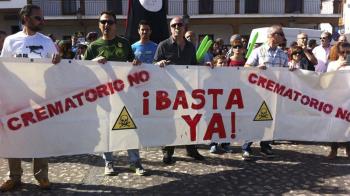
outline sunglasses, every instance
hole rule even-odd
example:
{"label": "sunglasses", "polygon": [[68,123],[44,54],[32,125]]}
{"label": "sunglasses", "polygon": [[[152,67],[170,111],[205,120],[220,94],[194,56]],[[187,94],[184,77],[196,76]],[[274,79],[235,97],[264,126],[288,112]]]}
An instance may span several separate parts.
{"label": "sunglasses", "polygon": [[346,51],[339,51],[339,53],[345,55],[349,55],[350,53],[350,51],[348,50]]}
{"label": "sunglasses", "polygon": [[292,55],[300,55],[304,52],[300,51],[296,51],[298,52],[293,52]]}
{"label": "sunglasses", "polygon": [[175,28],[176,26],[181,27],[183,26],[183,23],[175,23],[169,26],[173,27],[171,28]]}
{"label": "sunglasses", "polygon": [[111,25],[115,24],[115,21],[111,20],[100,20],[99,22],[104,25],[106,24]]}
{"label": "sunglasses", "polygon": [[276,32],[272,34],[277,35],[284,37],[284,33],[282,32]]}
{"label": "sunglasses", "polygon": [[241,49],[242,47],[242,45],[234,45],[236,46],[232,46],[232,48],[237,49]]}
{"label": "sunglasses", "polygon": [[328,38],[326,37],[320,37],[320,40],[326,40]]}
{"label": "sunglasses", "polygon": [[43,21],[44,19],[44,17],[38,16],[33,16],[31,17],[38,21]]}

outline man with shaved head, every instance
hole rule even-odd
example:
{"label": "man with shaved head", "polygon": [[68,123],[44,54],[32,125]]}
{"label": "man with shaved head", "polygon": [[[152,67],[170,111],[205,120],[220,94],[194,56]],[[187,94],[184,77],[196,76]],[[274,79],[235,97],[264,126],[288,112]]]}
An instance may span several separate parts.
{"label": "man with shaved head", "polygon": [[[175,17],[170,21],[171,36],[167,39],[159,43],[155,55],[154,60],[156,65],[163,67],[170,64],[175,65],[197,65],[195,53],[196,53],[194,45],[190,42],[185,39],[184,34],[185,36],[185,31],[183,19],[180,17]],[[173,156],[174,152],[174,146],[168,146],[163,148],[163,162],[166,164],[170,164],[174,162]],[[187,145],[186,148],[188,156],[192,157],[197,160],[203,160],[204,158],[197,150],[195,145]]]}

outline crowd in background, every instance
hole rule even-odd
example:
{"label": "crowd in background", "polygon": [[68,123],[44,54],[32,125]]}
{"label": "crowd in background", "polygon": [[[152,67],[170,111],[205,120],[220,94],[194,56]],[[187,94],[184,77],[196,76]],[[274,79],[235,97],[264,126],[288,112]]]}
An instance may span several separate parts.
{"label": "crowd in background", "polygon": [[[303,69],[323,73],[329,71],[345,70],[349,63],[347,59],[350,54],[350,45],[345,36],[341,34],[335,43],[331,46],[332,36],[330,32],[323,32],[320,37],[320,45],[316,45],[316,40],[308,40],[308,35],[302,32],[297,35],[290,46],[286,45],[287,41],[281,26],[273,25],[268,30],[268,38],[266,43],[254,45],[255,50],[247,57],[248,47],[248,40],[243,36],[235,34],[230,37],[230,45],[226,46],[222,38],[216,38],[201,62],[197,62],[195,56],[197,45],[196,32],[185,30],[185,25],[181,17],[175,17],[171,20],[169,25],[171,37],[157,44],[150,40],[152,28],[147,21],[140,21],[138,28],[140,40],[130,45],[124,37],[116,35],[116,18],[114,14],[109,12],[102,12],[99,19],[99,28],[102,35],[96,32],[90,32],[86,35],[81,32],[77,32],[72,35],[70,40],[57,40],[53,34],[48,35],[62,59],[93,60],[103,63],[110,61],[128,61],[135,65],[143,63],[151,63],[163,68],[167,65],[207,65],[213,68],[220,67],[248,67],[252,66],[264,69],[271,67],[285,67],[292,71],[298,69]],[[38,35],[35,23],[39,26],[43,21],[39,7],[31,7],[38,12],[29,11],[21,17],[26,30],[34,36]],[[143,175],[147,172],[142,167],[138,149],[128,150],[131,168],[137,175]],[[105,175],[115,174],[112,153],[106,151],[103,155],[105,162]],[[16,179],[9,175],[10,179],[1,186],[2,190],[11,190],[20,183],[21,169],[19,165]],[[211,153],[226,152],[232,152],[229,143],[211,143],[209,149]],[[163,162],[170,165],[176,161],[173,159],[174,147],[168,146],[163,148]],[[350,157],[350,144],[332,143],[328,158],[332,159],[337,156],[337,150],[341,145],[345,145],[347,155]],[[205,159],[197,150],[195,145],[186,145],[187,155],[197,160]],[[260,144],[262,154],[267,157],[273,157],[271,142],[263,140]],[[252,142],[248,141],[242,145],[242,160],[250,160],[252,153],[250,146]],[[49,183],[47,175],[48,165],[45,161],[44,181],[38,178],[41,188],[49,188]],[[0,51],[11,53],[9,49],[2,50],[5,37],[7,36],[5,32],[0,31]],[[113,53],[105,48],[113,48],[118,54]],[[10,172],[14,163],[9,159]],[[28,38],[22,36],[23,42]],[[16,165],[21,163],[16,159]],[[45,39],[48,37],[44,36],[39,39]],[[30,16],[35,13],[34,17]]]}

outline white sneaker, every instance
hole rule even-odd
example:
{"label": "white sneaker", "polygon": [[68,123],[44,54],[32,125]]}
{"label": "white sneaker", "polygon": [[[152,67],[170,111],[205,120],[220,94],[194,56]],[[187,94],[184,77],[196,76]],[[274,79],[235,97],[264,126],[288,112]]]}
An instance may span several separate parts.
{"label": "white sneaker", "polygon": [[242,158],[242,160],[247,161],[251,159],[251,155],[249,151],[243,151]]}
{"label": "white sneaker", "polygon": [[104,175],[109,176],[117,174],[116,173],[116,171],[115,171],[113,163],[108,163],[105,167]]}

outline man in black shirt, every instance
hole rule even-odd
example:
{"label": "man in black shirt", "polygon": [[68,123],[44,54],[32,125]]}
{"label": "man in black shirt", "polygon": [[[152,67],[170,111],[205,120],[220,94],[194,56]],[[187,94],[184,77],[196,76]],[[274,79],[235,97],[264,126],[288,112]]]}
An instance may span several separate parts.
{"label": "man in black shirt", "polygon": [[[154,59],[156,65],[163,67],[168,64],[177,65],[197,65],[196,58],[196,53],[195,48],[192,43],[188,41],[184,38],[185,30],[183,21],[181,17],[176,17],[171,20],[170,24],[171,34],[170,38],[160,42],[157,48]],[[174,162],[173,158],[174,150],[174,146],[167,146],[162,149],[163,153],[163,162],[166,164],[170,164]],[[197,150],[195,145],[187,145],[186,148],[188,156],[192,157],[197,160],[203,160],[204,158]]]}

